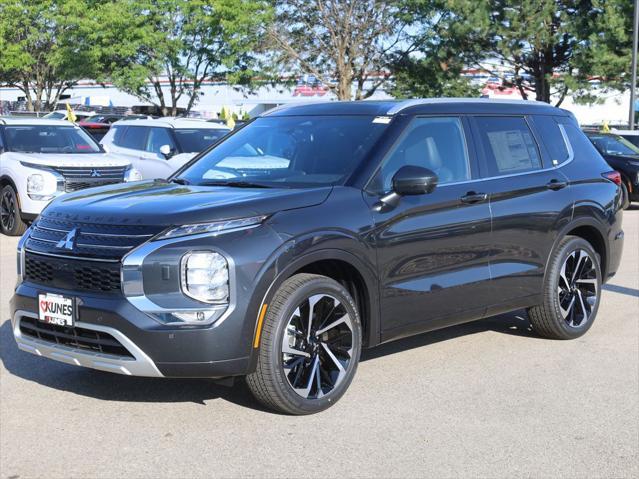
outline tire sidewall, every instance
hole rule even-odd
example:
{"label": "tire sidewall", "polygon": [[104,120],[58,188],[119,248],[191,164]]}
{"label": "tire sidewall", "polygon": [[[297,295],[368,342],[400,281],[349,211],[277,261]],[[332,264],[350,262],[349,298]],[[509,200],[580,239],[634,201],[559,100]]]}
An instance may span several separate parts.
{"label": "tire sidewall", "polygon": [[[278,385],[276,392],[284,402],[290,405],[290,409],[294,410],[296,414],[309,414],[319,412],[329,407],[342,397],[350,385],[358,367],[361,350],[361,342],[362,334],[359,313],[355,304],[349,293],[338,283],[329,278],[318,278],[310,281],[297,290],[285,300],[283,305],[277,312],[277,324],[275,332],[269,340],[273,342],[268,359],[270,366],[275,373],[275,379]],[[309,400],[301,397],[291,387],[286,377],[283,369],[281,347],[283,336],[289,320],[296,308],[307,298],[317,294],[324,294],[332,296],[339,300],[344,306],[352,319],[353,331],[353,353],[346,376],[338,386],[322,398]]]}
{"label": "tire sidewall", "polygon": [[11,236],[16,236],[21,222],[20,214],[20,210],[18,198],[17,193],[11,185],[7,185],[0,191],[0,201],[8,191],[12,195],[15,208],[15,214],[13,226],[12,230],[7,230],[0,222],[0,230],[4,235]]}
{"label": "tire sidewall", "polygon": [[[591,245],[586,241],[580,238],[572,238],[561,246],[557,254],[557,259],[553,265],[549,284],[552,301],[552,307],[556,320],[557,325],[561,330],[563,335],[568,338],[576,338],[581,336],[589,330],[595,320],[601,300],[601,275],[600,258]],[[587,321],[576,327],[569,326],[563,317],[559,308],[558,289],[561,268],[569,255],[577,249],[581,249],[586,250],[592,259],[596,270],[597,280],[597,300]]]}

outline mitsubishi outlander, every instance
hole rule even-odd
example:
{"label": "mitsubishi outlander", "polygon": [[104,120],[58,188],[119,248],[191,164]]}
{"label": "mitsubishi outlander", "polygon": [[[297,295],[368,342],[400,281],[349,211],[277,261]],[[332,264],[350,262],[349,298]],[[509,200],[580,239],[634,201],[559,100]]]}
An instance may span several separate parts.
{"label": "mitsubishi outlander", "polygon": [[25,233],[18,246],[18,282],[11,304],[13,332],[20,349],[49,359],[121,374],[158,377],[222,378],[245,376],[251,392],[268,407],[289,414],[310,414],[327,408],[343,396],[354,377],[362,350],[399,338],[524,308],[536,333],[552,339],[577,339],[592,326],[602,297],[602,284],[618,270],[623,241],[620,179],[583,134],[572,114],[542,103],[449,99],[390,102],[332,102],[285,106],[258,117],[190,161],[168,179],[104,186],[56,198]]}

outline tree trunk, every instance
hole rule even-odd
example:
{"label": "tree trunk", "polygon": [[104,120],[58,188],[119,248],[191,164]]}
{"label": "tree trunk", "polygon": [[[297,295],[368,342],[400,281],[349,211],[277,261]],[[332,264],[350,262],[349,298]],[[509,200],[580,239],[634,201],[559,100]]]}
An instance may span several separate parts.
{"label": "tree trunk", "polygon": [[343,101],[347,101],[351,100],[352,96],[352,82],[350,76],[346,75],[338,75],[338,84],[337,93],[338,99]]}

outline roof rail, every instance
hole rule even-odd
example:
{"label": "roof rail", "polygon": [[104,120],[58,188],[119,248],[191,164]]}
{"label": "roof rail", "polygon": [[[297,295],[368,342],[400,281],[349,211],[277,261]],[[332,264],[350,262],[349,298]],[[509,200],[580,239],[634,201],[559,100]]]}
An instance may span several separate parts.
{"label": "roof rail", "polygon": [[493,103],[517,105],[526,104],[526,105],[545,106],[549,106],[548,104],[541,102],[527,100],[505,99],[473,98],[427,98],[425,99],[415,99],[399,101],[391,108],[387,111],[387,115],[394,115],[410,107],[425,104],[452,103]]}

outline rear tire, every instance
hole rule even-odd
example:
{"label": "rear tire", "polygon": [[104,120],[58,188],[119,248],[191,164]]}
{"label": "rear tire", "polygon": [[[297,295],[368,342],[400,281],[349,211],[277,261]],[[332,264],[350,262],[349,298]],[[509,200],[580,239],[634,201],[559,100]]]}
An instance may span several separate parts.
{"label": "rear tire", "polygon": [[566,236],[558,244],[551,256],[543,290],[543,303],[528,309],[529,318],[535,331],[542,336],[554,339],[573,339],[581,336],[593,325],[599,305],[601,293],[601,273],[599,256],[588,242],[581,238],[573,236]]}
{"label": "rear tire", "polygon": [[325,276],[309,274],[298,274],[285,281],[275,293],[263,322],[260,347],[256,371],[246,377],[246,381],[254,396],[267,407],[279,412],[296,415],[312,414],[326,409],[339,400],[347,390],[356,372],[361,350],[361,323],[356,305],[348,291],[337,282]]}
{"label": "rear tire", "polygon": [[20,236],[27,230],[27,224],[22,221],[17,194],[12,185],[7,185],[0,191],[0,231],[7,236]]}
{"label": "rear tire", "polygon": [[630,198],[629,191],[625,183],[622,180],[620,187],[622,191],[622,207],[625,211],[630,205]]}

